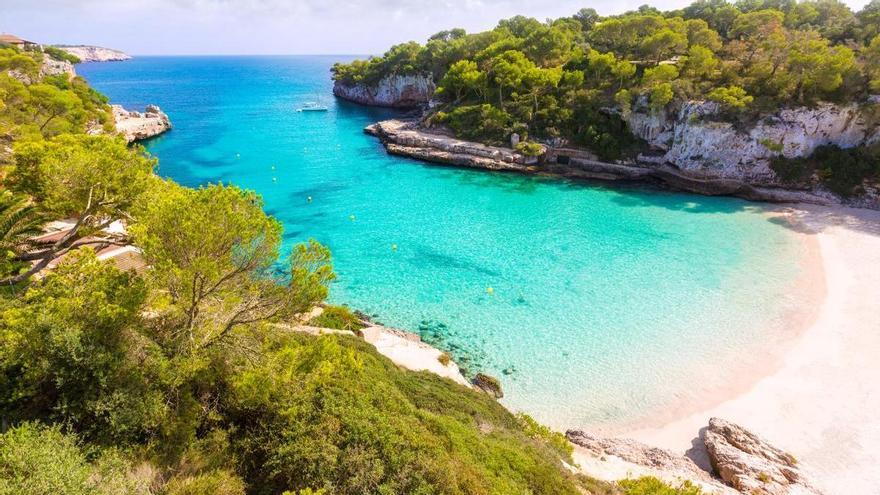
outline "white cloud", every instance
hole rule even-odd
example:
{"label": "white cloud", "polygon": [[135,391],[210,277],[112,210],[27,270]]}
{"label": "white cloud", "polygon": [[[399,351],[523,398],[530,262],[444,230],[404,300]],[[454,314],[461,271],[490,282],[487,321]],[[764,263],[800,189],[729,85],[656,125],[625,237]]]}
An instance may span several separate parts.
{"label": "white cloud", "polygon": [[687,4],[690,0],[595,0],[587,5],[581,0],[341,0],[44,0],[0,0],[0,31],[11,32],[26,38],[48,43],[74,43],[95,44],[122,49],[135,54],[175,54],[264,53],[281,54],[304,53],[380,53],[392,44],[410,40],[422,41],[434,32],[454,27],[475,31],[491,28],[500,19],[519,14],[534,16],[540,19],[570,15],[586,5],[606,14],[619,13],[647,2],[660,8],[676,8]]}

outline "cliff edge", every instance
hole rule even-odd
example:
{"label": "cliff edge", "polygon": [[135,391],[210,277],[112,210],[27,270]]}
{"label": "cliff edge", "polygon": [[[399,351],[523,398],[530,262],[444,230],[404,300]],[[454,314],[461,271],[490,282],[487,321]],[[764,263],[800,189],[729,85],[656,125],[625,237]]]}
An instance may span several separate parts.
{"label": "cliff edge", "polygon": [[333,94],[340,98],[364,105],[404,109],[417,107],[427,104],[432,97],[436,88],[431,77],[422,75],[399,75],[393,74],[385,77],[373,85],[361,83],[351,83],[340,80],[334,81]]}
{"label": "cliff edge", "polygon": [[130,60],[132,57],[122,51],[95,46],[83,45],[60,45],[57,47],[68,53],[77,57],[83,62],[97,62],[120,61]]}

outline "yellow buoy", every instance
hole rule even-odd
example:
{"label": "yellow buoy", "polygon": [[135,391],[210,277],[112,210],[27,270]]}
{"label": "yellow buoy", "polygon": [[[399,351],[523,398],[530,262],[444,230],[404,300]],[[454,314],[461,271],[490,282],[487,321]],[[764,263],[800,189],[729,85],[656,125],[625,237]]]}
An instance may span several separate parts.
{"label": "yellow buoy", "polygon": [[494,294],[494,289],[491,287],[487,287],[486,292],[489,294]]}
{"label": "yellow buoy", "polygon": [[353,214],[349,216],[349,218],[351,221],[355,221],[356,219],[355,214],[354,216]]}
{"label": "yellow buoy", "polygon": [[392,244],[391,247],[392,251],[397,251],[398,247],[396,244]]}
{"label": "yellow buoy", "polygon": [[277,178],[275,177],[273,177],[272,180],[273,182],[277,182]]}
{"label": "yellow buoy", "polygon": [[313,197],[309,196],[307,198],[307,202],[310,203],[311,203],[313,199],[311,198]]}

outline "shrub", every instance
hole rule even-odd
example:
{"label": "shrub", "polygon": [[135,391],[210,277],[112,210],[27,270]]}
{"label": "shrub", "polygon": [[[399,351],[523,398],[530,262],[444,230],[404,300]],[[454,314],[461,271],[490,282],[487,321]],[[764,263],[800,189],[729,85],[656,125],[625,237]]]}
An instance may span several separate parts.
{"label": "shrub", "polygon": [[815,172],[824,185],[833,192],[841,196],[846,197],[853,195],[864,180],[880,176],[880,160],[876,149],[869,147],[861,147],[844,149],[834,145],[819,146],[810,157],[796,158],[775,157],[771,162],[771,168],[783,182],[793,184],[805,183]]}
{"label": "shrub", "polygon": [[481,140],[498,144],[504,143],[507,138],[512,119],[505,111],[488,104],[457,107],[452,111],[443,115],[438,121],[449,126],[457,136],[466,139]]}
{"label": "shrub", "polygon": [[438,362],[444,366],[448,366],[451,361],[451,358],[449,354],[445,352],[442,352],[438,357]]}
{"label": "shrub", "polygon": [[43,51],[51,57],[56,60],[63,61],[67,61],[73,64],[77,64],[81,63],[81,59],[78,57],[60,48],[53,46],[44,46]]}
{"label": "shrub", "polygon": [[322,313],[308,322],[309,325],[318,327],[345,330],[356,331],[365,327],[360,318],[346,306],[327,305],[324,309]]}
{"label": "shrub", "polygon": [[0,493],[20,495],[85,495],[94,493],[94,488],[89,479],[91,471],[84,455],[77,446],[75,437],[62,434],[58,427],[46,427],[36,423],[24,423],[0,435]]}
{"label": "shrub", "polygon": [[544,152],[544,148],[541,144],[527,141],[520,141],[516,146],[516,151],[524,155],[533,157],[542,155]]}
{"label": "shrub", "polygon": [[624,495],[702,495],[701,489],[690,482],[686,481],[676,487],[673,487],[654,477],[643,477],[636,479],[632,479],[622,480],[617,483],[622,490]]}

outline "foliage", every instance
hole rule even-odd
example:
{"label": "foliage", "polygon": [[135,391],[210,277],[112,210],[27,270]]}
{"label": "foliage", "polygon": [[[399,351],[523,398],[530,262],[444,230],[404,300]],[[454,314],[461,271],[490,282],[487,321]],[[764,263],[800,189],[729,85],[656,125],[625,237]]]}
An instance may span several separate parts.
{"label": "foliage", "polygon": [[43,495],[49,493],[63,495],[86,495],[94,492],[89,482],[90,469],[83,454],[77,446],[73,438],[62,434],[58,427],[46,428],[34,423],[24,423],[0,435],[0,495]]}
{"label": "foliage", "polygon": [[534,438],[541,439],[554,448],[561,457],[571,464],[572,461],[573,446],[567,439],[564,434],[555,431],[539,423],[525,413],[519,413],[516,416],[524,433],[528,436]]}
{"label": "foliage", "polygon": [[69,62],[73,64],[78,64],[82,61],[76,56],[68,52],[61,48],[53,46],[44,46],[43,49],[44,53],[59,61],[65,61]]}
{"label": "foliage", "polygon": [[817,148],[810,157],[798,158],[787,158],[783,156],[775,157],[771,162],[771,167],[783,182],[794,184],[801,184],[807,181],[815,174],[821,182],[836,194],[847,197],[857,193],[865,179],[875,179],[880,178],[880,154],[875,147],[843,148],[833,145],[825,145]]}
{"label": "foliage", "polygon": [[739,111],[744,110],[747,106],[753,102],[754,98],[746,93],[743,88],[736,86],[722,87],[713,89],[707,96],[709,100],[717,102],[723,110],[732,111]]}
{"label": "foliage", "polygon": [[31,204],[26,197],[13,195],[10,191],[1,191],[0,196],[0,276],[5,276],[24,268],[27,264],[18,259],[18,255],[28,251],[33,245],[31,238],[41,233],[44,217],[35,205]]}
{"label": "foliage", "polygon": [[688,481],[685,481],[677,487],[673,487],[654,477],[643,477],[636,479],[632,479],[622,480],[617,483],[622,490],[623,495],[702,495],[701,489]]}
{"label": "foliage", "polygon": [[300,335],[268,344],[266,360],[254,369],[245,370],[234,379],[230,407],[234,417],[246,419],[233,436],[233,445],[247,461],[241,469],[262,488],[254,493],[276,493],[283,490],[321,486],[337,494],[384,493],[577,493],[573,479],[563,471],[546,446],[520,432],[517,420],[487,395],[462,388],[428,373],[412,373],[401,370],[360,341],[348,337],[326,336],[317,338]]}
{"label": "foliage", "polygon": [[[751,117],[789,104],[810,105],[820,101],[849,101],[861,99],[880,86],[880,3],[874,2],[855,14],[843,3],[836,0],[808,0],[800,2],[758,0],[729,3],[725,0],[698,0],[683,9],[665,12],[646,6],[623,14],[603,17],[586,8],[572,16],[543,22],[520,16],[500,21],[493,30],[469,34],[458,28],[433,35],[424,46],[413,43],[393,47],[386,56],[334,66],[334,78],[345,83],[374,83],[388,74],[401,73],[431,75],[438,83],[437,97],[446,103],[435,122],[444,123],[459,137],[504,144],[512,132],[526,133],[535,141],[560,137],[586,146],[604,158],[618,158],[638,151],[624,125],[608,122],[609,114],[600,109],[617,108],[611,119],[629,116],[633,112],[655,112],[691,99],[717,101],[729,118],[748,110]],[[588,95],[590,111],[583,111],[584,95]]]}
{"label": "foliage", "polygon": [[317,327],[356,331],[365,327],[361,319],[346,306],[329,305],[323,308],[322,313],[308,322],[309,325]]}
{"label": "foliage", "polygon": [[544,153],[544,147],[537,143],[532,142],[528,141],[521,141],[515,146],[516,151],[526,156],[538,156]]}

